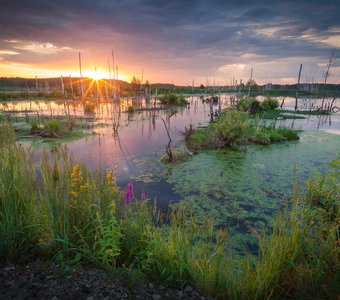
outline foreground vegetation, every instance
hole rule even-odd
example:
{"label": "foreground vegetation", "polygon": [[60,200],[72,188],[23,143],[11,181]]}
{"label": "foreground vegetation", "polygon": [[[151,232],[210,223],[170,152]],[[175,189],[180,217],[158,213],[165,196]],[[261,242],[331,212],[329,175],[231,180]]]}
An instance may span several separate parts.
{"label": "foreground vegetation", "polygon": [[261,123],[259,119],[251,119],[248,117],[248,113],[235,110],[227,110],[221,114],[221,115],[215,122],[211,123],[208,127],[197,130],[191,129],[187,130],[185,137],[186,137],[186,142],[189,148],[194,151],[206,148],[211,149],[229,147],[237,148],[248,143],[254,143],[267,145],[276,142],[294,140],[299,139],[297,131],[284,127],[267,126]]}
{"label": "foreground vegetation", "polygon": [[182,287],[188,284],[207,294],[223,299],[256,299],[301,297],[308,299],[321,297],[336,298],[339,279],[339,231],[340,161],[331,162],[335,170],[309,180],[307,194],[302,198],[296,186],[294,196],[283,212],[279,212],[272,229],[262,233],[250,228],[258,238],[260,253],[258,257],[248,255],[241,257],[234,255],[227,245],[228,239],[226,230],[215,230],[212,219],[199,224],[188,208],[182,207],[172,209],[166,221],[143,195],[135,195],[131,182],[124,191],[118,188],[112,173],[92,172],[72,159],[65,148],[53,151],[53,161],[47,152],[43,153],[39,167],[33,163],[31,151],[15,143],[12,129],[6,124],[0,128],[0,263],[19,262],[40,258],[48,260],[52,258],[60,262],[70,264],[91,263],[113,271],[120,267],[131,271],[131,278],[146,276],[164,284]]}

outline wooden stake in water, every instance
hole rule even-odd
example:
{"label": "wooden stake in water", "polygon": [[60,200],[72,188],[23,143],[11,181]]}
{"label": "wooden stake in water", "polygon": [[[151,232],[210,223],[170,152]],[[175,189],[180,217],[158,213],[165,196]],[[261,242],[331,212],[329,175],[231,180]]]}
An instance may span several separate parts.
{"label": "wooden stake in water", "polygon": [[39,88],[37,76],[35,77],[36,79],[36,92],[38,93],[39,92]]}
{"label": "wooden stake in water", "polygon": [[81,95],[83,98],[85,91],[83,81],[82,75],[82,71],[81,58],[81,54],[79,51],[79,61],[80,75],[80,79],[81,91]]}
{"label": "wooden stake in water", "polygon": [[298,96],[300,85],[300,80],[302,68],[302,64],[300,64],[300,67],[298,76],[298,80],[296,93],[295,102],[295,111],[297,110],[298,106]]}
{"label": "wooden stake in water", "polygon": [[62,75],[60,75],[61,79],[61,90],[63,97],[65,92],[64,86],[63,79]]}
{"label": "wooden stake in water", "polygon": [[[112,89],[112,85],[111,70],[110,62],[108,59],[108,63],[109,77],[109,88]],[[107,96],[108,98],[108,95]]]}
{"label": "wooden stake in water", "polygon": [[115,71],[114,56],[114,51],[112,49],[112,60],[113,76],[113,80],[112,95],[115,99],[116,97],[116,76]]}
{"label": "wooden stake in water", "polygon": [[75,97],[74,92],[72,79],[70,74],[69,77],[71,92],[72,98],[74,98]]}
{"label": "wooden stake in water", "polygon": [[249,82],[248,97],[250,96],[251,87],[252,81],[253,72],[253,68],[251,68],[251,74]]}

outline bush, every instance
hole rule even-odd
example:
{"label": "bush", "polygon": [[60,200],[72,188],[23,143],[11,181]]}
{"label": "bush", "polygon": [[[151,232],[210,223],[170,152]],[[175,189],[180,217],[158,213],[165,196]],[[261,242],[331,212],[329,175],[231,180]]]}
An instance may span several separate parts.
{"label": "bush", "polygon": [[277,99],[268,97],[263,101],[260,104],[260,108],[261,106],[262,110],[267,111],[274,110],[279,107],[279,103]]}
{"label": "bush", "polygon": [[239,101],[236,106],[236,109],[243,112],[249,112],[250,110],[250,108],[254,102],[259,102],[254,98],[248,98],[242,97]]}
{"label": "bush", "polygon": [[134,113],[135,111],[135,109],[133,105],[128,105],[127,112],[130,113]]}
{"label": "bush", "polygon": [[37,120],[36,119],[32,119],[30,122],[31,128],[31,130],[37,130],[39,128],[39,124]]}
{"label": "bush", "polygon": [[56,120],[52,120],[48,121],[45,125],[45,129],[50,133],[53,133],[58,131],[59,129],[60,131],[60,125],[58,121]]}
{"label": "bush", "polygon": [[90,103],[86,103],[84,106],[84,113],[87,114],[93,114],[95,111],[95,105]]}
{"label": "bush", "polygon": [[160,104],[169,105],[184,105],[188,104],[187,100],[183,97],[185,96],[174,94],[176,93],[168,93],[170,94],[166,94],[160,97],[159,100],[162,103]]}

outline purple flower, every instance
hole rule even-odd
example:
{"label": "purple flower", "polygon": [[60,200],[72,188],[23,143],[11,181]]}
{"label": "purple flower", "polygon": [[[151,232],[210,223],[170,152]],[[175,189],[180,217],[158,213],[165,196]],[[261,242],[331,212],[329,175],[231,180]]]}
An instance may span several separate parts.
{"label": "purple flower", "polygon": [[133,185],[130,181],[127,186],[125,197],[125,202],[128,206],[130,204],[133,199]]}

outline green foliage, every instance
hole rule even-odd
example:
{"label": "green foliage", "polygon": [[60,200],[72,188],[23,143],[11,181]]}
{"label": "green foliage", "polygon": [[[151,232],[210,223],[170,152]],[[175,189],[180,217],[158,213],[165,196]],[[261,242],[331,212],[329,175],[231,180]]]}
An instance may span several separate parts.
{"label": "green foliage", "polygon": [[46,130],[50,133],[53,133],[58,131],[59,129],[60,131],[60,125],[58,121],[53,119],[48,121],[47,122],[45,125]]}
{"label": "green foliage", "polygon": [[39,124],[38,120],[34,119],[33,118],[30,122],[31,130],[35,130],[39,129]]}
{"label": "green foliage", "polygon": [[222,114],[217,121],[211,124],[206,128],[190,133],[190,136],[186,136],[186,142],[189,148],[196,150],[203,148],[218,148],[229,147],[238,148],[238,147],[249,143],[266,144],[270,144],[276,142],[295,140],[299,139],[297,131],[295,131],[289,128],[281,127],[277,128],[272,126],[261,125],[257,119],[253,120],[249,120],[247,112],[240,112],[236,110],[228,110]]}
{"label": "green foliage", "polygon": [[236,106],[237,110],[244,112],[249,112],[251,105],[255,102],[259,102],[254,98],[248,98],[242,97],[239,101]]}
{"label": "green foliage", "polygon": [[274,110],[279,107],[279,103],[277,99],[269,97],[268,97],[260,103],[262,110],[267,111]]}
{"label": "green foliage", "polygon": [[35,171],[32,159],[32,153],[15,144],[13,129],[7,124],[3,124],[0,129],[0,147],[1,151],[0,162],[0,254],[0,262],[21,261],[34,254],[33,250],[38,241],[38,233],[39,221],[36,217],[35,202],[35,191],[34,187],[35,179]]}
{"label": "green foliage", "polygon": [[135,109],[133,105],[128,105],[127,112],[130,113],[134,113],[135,111]]}
{"label": "green foliage", "polygon": [[244,97],[240,99],[241,100],[237,103],[236,108],[237,110],[243,112],[249,112],[250,114],[254,114],[264,112],[269,112],[274,110],[279,107],[279,103],[278,103],[277,99],[269,97],[268,97],[260,103],[256,98],[246,98]]}
{"label": "green foliage", "polygon": [[194,148],[200,147],[201,145],[205,144],[206,140],[207,140],[207,136],[201,131],[194,131],[191,136],[190,138],[190,142]]}
{"label": "green foliage", "polygon": [[187,101],[184,97],[184,96],[173,93],[168,93],[170,94],[165,94],[160,97],[159,98],[160,103],[164,105],[185,105],[189,103]]}

